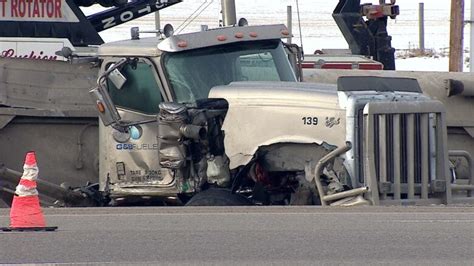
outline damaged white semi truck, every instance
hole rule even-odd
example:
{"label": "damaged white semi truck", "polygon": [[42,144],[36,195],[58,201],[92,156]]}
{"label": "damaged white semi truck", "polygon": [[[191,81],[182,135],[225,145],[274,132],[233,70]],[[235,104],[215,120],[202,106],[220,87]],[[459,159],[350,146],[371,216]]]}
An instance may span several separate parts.
{"label": "damaged white semi truck", "polygon": [[100,190],[116,203],[155,198],[169,204],[204,205],[296,205],[306,204],[347,206],[389,204],[416,204],[472,202],[471,192],[474,187],[472,176],[460,183],[454,177],[449,167],[445,108],[442,103],[423,95],[416,79],[372,77],[340,77],[336,85],[298,83],[281,39],[289,36],[288,30],[282,25],[221,28],[163,38],[140,38],[136,29],[131,40],[104,44],[97,50],[101,65],[97,87],[90,92],[98,109],[102,122],[99,129]]}

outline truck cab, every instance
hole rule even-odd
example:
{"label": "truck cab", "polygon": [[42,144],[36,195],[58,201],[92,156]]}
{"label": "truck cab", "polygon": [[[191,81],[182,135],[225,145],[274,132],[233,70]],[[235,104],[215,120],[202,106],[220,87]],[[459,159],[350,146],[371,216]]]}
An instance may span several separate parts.
{"label": "truck cab", "polygon": [[[114,102],[123,121],[133,121],[154,120],[156,122],[131,126],[124,131],[100,125],[100,188],[114,198],[123,200],[129,196],[165,196],[174,197],[178,193],[173,175],[163,174],[157,154],[159,149],[157,136],[158,122],[155,118],[159,113],[159,103],[172,102],[184,104],[192,104],[207,98],[212,87],[239,81],[283,81],[292,82],[297,81],[280,38],[287,37],[289,30],[283,25],[262,26],[218,29],[174,36],[164,39],[159,37],[127,40],[105,44],[99,48],[98,54],[102,61],[100,73],[105,73],[122,59],[127,61],[116,71],[112,71],[105,81],[110,98]],[[113,73],[118,73],[123,80],[123,84],[114,84],[113,80],[118,77]]]}

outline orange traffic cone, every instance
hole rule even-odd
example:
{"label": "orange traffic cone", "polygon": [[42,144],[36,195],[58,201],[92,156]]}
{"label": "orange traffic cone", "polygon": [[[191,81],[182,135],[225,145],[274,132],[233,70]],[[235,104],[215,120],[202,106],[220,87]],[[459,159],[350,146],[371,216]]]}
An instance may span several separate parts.
{"label": "orange traffic cone", "polygon": [[40,206],[36,182],[38,175],[38,169],[35,152],[31,151],[26,154],[23,174],[19,183],[16,189],[11,208],[10,215],[10,227],[2,228],[0,229],[4,231],[52,231],[57,229],[57,227],[46,227],[45,220]]}

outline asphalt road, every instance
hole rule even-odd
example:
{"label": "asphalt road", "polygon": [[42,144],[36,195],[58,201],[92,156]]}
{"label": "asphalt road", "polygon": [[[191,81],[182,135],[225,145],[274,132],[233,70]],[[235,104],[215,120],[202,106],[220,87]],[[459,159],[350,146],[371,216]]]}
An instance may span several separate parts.
{"label": "asphalt road", "polygon": [[[57,232],[20,232],[0,233],[0,263],[66,263],[129,264],[133,263],[146,264],[244,264],[248,265],[267,264],[291,265],[298,264],[378,264],[387,263],[419,265],[474,265],[474,207],[371,207],[350,209],[340,208],[300,207],[179,208],[136,207],[132,208],[83,208],[45,209],[48,225],[60,226]],[[0,226],[8,226],[8,209],[0,209]]]}

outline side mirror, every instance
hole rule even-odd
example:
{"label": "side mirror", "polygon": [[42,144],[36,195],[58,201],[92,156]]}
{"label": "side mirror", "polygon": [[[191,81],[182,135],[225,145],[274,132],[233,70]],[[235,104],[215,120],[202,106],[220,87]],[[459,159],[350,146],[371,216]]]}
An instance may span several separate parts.
{"label": "side mirror", "polygon": [[107,126],[112,124],[119,125],[121,118],[107,91],[101,86],[93,89],[89,92],[91,97],[94,101],[99,112],[99,115],[104,125]]}
{"label": "side mirror", "polygon": [[248,22],[247,19],[243,18],[240,18],[238,22],[238,26],[241,27],[248,26]]}
{"label": "side mirror", "polygon": [[288,58],[296,76],[298,81],[302,82],[303,80],[302,66],[303,60],[303,52],[301,48],[298,45],[294,44],[288,44],[284,43],[288,57]]}
{"label": "side mirror", "polygon": [[174,29],[172,25],[171,24],[167,24],[164,26],[163,33],[167,38],[173,35],[174,33]]}
{"label": "side mirror", "polygon": [[[119,68],[115,68],[109,73],[108,78],[115,86],[118,90],[122,89],[123,86],[127,80],[125,76],[117,69]],[[112,65],[111,67],[113,67]]]}

